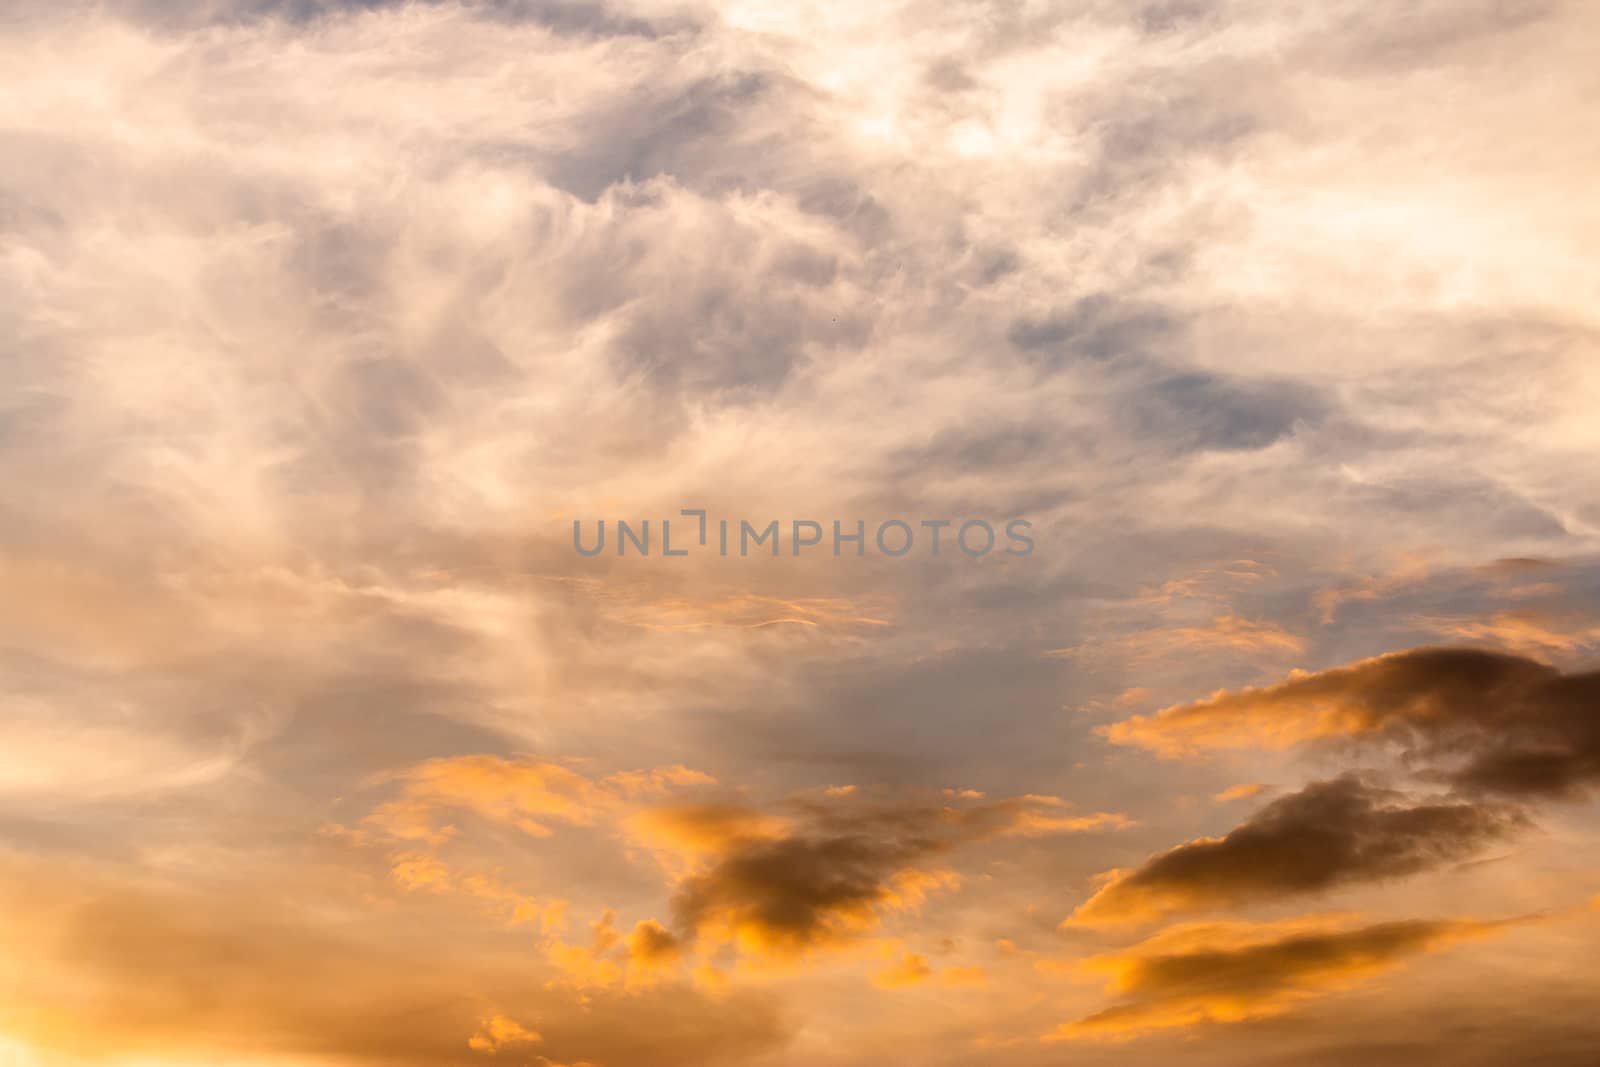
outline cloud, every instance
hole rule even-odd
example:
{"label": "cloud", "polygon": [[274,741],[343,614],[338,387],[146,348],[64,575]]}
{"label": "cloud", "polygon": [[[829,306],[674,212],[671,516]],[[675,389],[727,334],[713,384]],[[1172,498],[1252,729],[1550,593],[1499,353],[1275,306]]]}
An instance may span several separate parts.
{"label": "cloud", "polygon": [[651,847],[690,858],[721,853],[743,841],[774,839],[787,833],[791,823],[781,816],[758,811],[738,804],[706,803],[659,806],[640,811],[629,820],[629,832],[637,840]]}
{"label": "cloud", "polygon": [[489,913],[500,915],[512,926],[530,925],[544,933],[555,931],[564,924],[568,902],[558,898],[537,896],[519,891],[493,875],[475,871],[458,870],[429,852],[401,852],[390,854],[390,874],[394,884],[406,891],[441,894],[453,893],[481,902]]}
{"label": "cloud", "polygon": [[1326,402],[1306,387],[1283,382],[1234,382],[1218,374],[1190,372],[1159,376],[1132,394],[1122,415],[1141,439],[1154,441],[1170,435],[1170,447],[1180,451],[1213,450],[1228,451],[1266,448],[1295,432],[1297,428],[1326,418]]}
{"label": "cloud", "polygon": [[1586,614],[1574,612],[1555,612],[1533,608],[1529,609],[1496,611],[1486,617],[1434,616],[1417,618],[1419,624],[1451,639],[1479,642],[1533,657],[1574,653],[1600,645],[1600,621]]}
{"label": "cloud", "polygon": [[1212,798],[1215,803],[1222,804],[1242,800],[1251,799],[1272,791],[1273,787],[1262,783],[1241,783],[1227,788],[1215,794]]}
{"label": "cloud", "polygon": [[755,956],[790,958],[853,943],[891,914],[916,908],[930,894],[958,887],[961,876],[948,866],[951,854],[961,846],[996,840],[1121,829],[1131,824],[1125,816],[1107,813],[1069,815],[1058,798],[1030,796],[970,802],[965,806],[913,803],[852,805],[855,794],[829,796],[821,806],[801,798],[794,818],[780,822],[738,809],[691,807],[646,813],[641,822],[662,841],[680,844],[699,865],[677,885],[673,902],[677,927],[708,945],[729,943]]}
{"label": "cloud", "polygon": [[493,1054],[509,1046],[536,1044],[542,1040],[541,1035],[523,1026],[515,1020],[503,1015],[495,1015],[483,1020],[483,1029],[468,1039],[468,1047],[476,1051]]}
{"label": "cloud", "polygon": [[1079,657],[1089,654],[1104,655],[1110,652],[1122,653],[1133,665],[1145,665],[1163,658],[1202,650],[1210,654],[1239,653],[1251,657],[1295,655],[1305,650],[1304,639],[1274,623],[1221,613],[1200,624],[1164,626],[1141,630],[1124,637],[1112,640],[1099,640],[1087,645],[1051,650],[1046,655],[1061,657]]}
{"label": "cloud", "polygon": [[919,984],[933,976],[934,972],[924,957],[916,953],[906,953],[896,962],[874,974],[873,981],[878,987],[889,989],[901,988]]}
{"label": "cloud", "polygon": [[[314,1059],[357,1065],[471,1064],[493,1050],[505,1055],[536,1048],[556,1061],[640,1062],[647,1043],[649,1063],[737,1062],[782,1044],[787,1032],[770,998],[742,992],[705,997],[682,983],[579,994],[545,984],[521,943],[418,936],[427,926],[382,911],[337,885],[297,882],[176,885],[146,876],[131,878],[86,865],[19,861],[0,857],[7,879],[0,897],[0,925],[11,951],[30,961],[26,979],[4,971],[6,1032],[44,1054],[108,1063],[131,1057],[190,1062]],[[648,1039],[623,1033],[631,1026],[644,1028]]]}
{"label": "cloud", "polygon": [[637,965],[647,969],[654,969],[669,965],[677,961],[682,951],[682,945],[678,938],[655,920],[641,920],[628,935],[626,944],[630,958]]}
{"label": "cloud", "polygon": [[553,939],[546,947],[545,957],[561,974],[556,984],[582,990],[607,989],[651,989],[675,978],[681,978],[679,967],[687,947],[682,940],[655,919],[639,920],[625,936],[616,928],[616,913],[608,908],[590,927],[593,936],[587,946]]}
{"label": "cloud", "polygon": [[1306,1000],[1342,989],[1402,964],[1410,958],[1492,932],[1499,924],[1468,920],[1398,921],[1344,929],[1326,921],[1296,920],[1286,924],[1175,928],[1128,950],[1087,960],[1086,968],[1109,975],[1108,990],[1120,996],[1116,1004],[1059,1028],[1049,1038],[1057,1040],[1122,1036],[1153,1029],[1190,1027],[1204,1023],[1231,1023],[1281,1014]]}
{"label": "cloud", "polygon": [[1300,744],[1348,739],[1389,742],[1459,788],[1515,796],[1582,794],[1600,783],[1600,719],[1592,711],[1600,702],[1600,672],[1566,673],[1523,656],[1472,649],[1422,648],[1389,654],[1318,673],[1300,672],[1273,686],[1221,692],[1206,700],[1172,707],[1105,727],[1102,732],[1112,743],[1141,746],[1172,757],[1204,749],[1248,747],[1282,748]]}
{"label": "cloud", "polygon": [[[1566,614],[1481,616],[1430,585],[1308,606],[1310,592],[1393,571],[1396,559],[1572,558],[1597,537],[1594,139],[1572,136],[1591,106],[1592,5],[1482,1],[1291,6],[1206,0],[875,5],[628,0],[12,0],[0,36],[0,662],[0,838],[37,855],[99,861],[125,874],[70,922],[48,908],[66,876],[14,911],[0,965],[0,1009],[49,1060],[490,1062],[470,1041],[537,1032],[493,1062],[644,1065],[970,1058],[970,1035],[997,1035],[996,1064],[1036,1062],[1037,990],[996,966],[993,997],[956,997],[941,987],[1008,937],[1032,951],[1052,936],[1062,890],[1120,863],[1124,810],[1179,842],[1225,783],[1292,780],[1269,756],[1225,768],[1162,767],[1095,745],[1089,714],[1142,689],[1126,716],[1258,677],[1264,662],[1333,663],[1423,641],[1420,625],[1565,661],[1589,646]],[[1028,559],[577,559],[571,518],[660,518],[699,506],[754,518],[1030,517],[1039,549]],[[1541,891],[1558,877],[1542,853],[1470,872],[1484,896]],[[1527,732],[1497,720],[1467,747],[1405,751],[1428,777]],[[934,973],[890,1012],[870,979],[910,954]],[[1577,714],[1517,755],[1573,750]],[[1518,578],[1593,599],[1571,568]],[[1450,806],[1458,798],[1371,800],[1379,810]]]}
{"label": "cloud", "polygon": [[[976,790],[946,790],[931,798],[835,790],[807,791],[766,806],[717,794],[715,778],[681,765],[601,775],[546,761],[478,755],[428,761],[386,777],[399,794],[382,802],[354,828],[329,827],[333,837],[386,849],[393,881],[407,891],[461,894],[502,910],[514,924],[534,922],[547,935],[559,929],[568,901],[519,893],[494,875],[461,867],[450,851],[487,861],[481,829],[511,828],[535,851],[551,847],[557,830],[586,829],[624,848],[639,847],[659,861],[672,895],[672,928],[642,919],[625,940],[614,928],[614,911],[606,911],[589,946],[550,940],[546,955],[570,980],[584,987],[630,985],[674,968],[692,951],[703,957],[726,945],[753,958],[791,959],[852,945],[892,914],[913,910],[931,894],[956,888],[962,879],[948,864],[957,849],[986,842],[1121,830],[1133,823],[1119,812],[1076,813],[1060,797],[1032,795],[993,799]],[[463,821],[463,814],[481,821],[482,828]]]}
{"label": "cloud", "polygon": [[1347,885],[1373,882],[1413,874],[1469,858],[1489,844],[1527,825],[1514,809],[1463,802],[1422,801],[1369,784],[1354,774],[1314,784],[1274,801],[1223,837],[1193,840],[1151,858],[1136,869],[1110,872],[1107,883],[1066,921],[1070,924],[1140,921],[1175,913],[1207,911],[1319,893]]}
{"label": "cloud", "polygon": [[859,835],[815,838],[797,837],[744,843],[723,857],[710,869],[687,880],[677,891],[673,908],[679,924],[703,937],[729,941],[757,955],[792,956],[847,940],[878,924],[883,911],[914,906],[931,890],[955,883],[953,872],[914,866],[944,848],[934,839],[883,840]]}
{"label": "cloud", "polygon": [[426,762],[403,773],[404,795],[379,807],[367,821],[393,838],[439,841],[456,832],[453,826],[438,826],[433,817],[441,811],[462,810],[512,825],[535,838],[551,835],[550,821],[584,824],[594,819],[596,807],[610,802],[612,796],[585,776],[557,764],[528,761],[510,761],[491,756],[468,756]]}

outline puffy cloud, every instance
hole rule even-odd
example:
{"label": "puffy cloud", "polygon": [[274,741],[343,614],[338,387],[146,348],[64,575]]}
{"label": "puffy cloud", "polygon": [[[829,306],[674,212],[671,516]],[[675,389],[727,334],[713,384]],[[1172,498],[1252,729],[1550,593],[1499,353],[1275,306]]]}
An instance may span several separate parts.
{"label": "puffy cloud", "polygon": [[560,973],[559,984],[581,989],[618,988],[631,990],[655,987],[676,976],[686,948],[682,940],[655,919],[639,920],[625,936],[615,927],[616,913],[609,909],[591,925],[592,937],[588,946],[553,939],[546,948],[546,958]]}
{"label": "puffy cloud", "polygon": [[666,966],[676,961],[681,954],[682,946],[680,940],[654,919],[639,921],[627,937],[626,942],[630,958],[639,966],[649,969]]}
{"label": "puffy cloud", "polygon": [[680,923],[703,936],[731,941],[759,955],[792,956],[845,940],[877,924],[881,910],[912,906],[932,888],[955,881],[949,872],[920,869],[914,865],[942,848],[934,839],[885,840],[861,836],[819,837],[795,837],[744,843],[720,859],[712,868],[688,879],[677,891],[675,910]]}
{"label": "puffy cloud", "polygon": [[1346,885],[1396,878],[1466,859],[1527,823],[1515,809],[1465,802],[1425,801],[1373,786],[1354,774],[1327,781],[1315,783],[1271,803],[1224,836],[1191,841],[1155,856],[1136,869],[1110,872],[1108,882],[1067,921],[1087,923],[1145,920],[1176,912],[1205,911],[1322,892]]}

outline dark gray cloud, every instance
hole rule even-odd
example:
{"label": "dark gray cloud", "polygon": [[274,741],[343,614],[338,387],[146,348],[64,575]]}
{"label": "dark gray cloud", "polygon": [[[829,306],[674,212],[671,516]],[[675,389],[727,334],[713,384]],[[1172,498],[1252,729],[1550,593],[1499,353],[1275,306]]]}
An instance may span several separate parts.
{"label": "dark gray cloud", "polygon": [[[689,936],[733,937],[763,955],[793,956],[853,940],[877,922],[883,910],[904,909],[944,882],[937,869],[955,848],[1008,836],[1031,836],[1121,828],[1125,819],[1101,812],[1077,819],[1052,799],[1030,796],[985,801],[980,794],[936,802],[879,804],[851,793],[848,798],[800,798],[790,806],[802,815],[802,828],[793,832],[734,834],[710,866],[680,882],[672,902],[676,923]],[[717,826],[740,826],[736,811],[697,808],[680,811],[680,817]]]}
{"label": "dark gray cloud", "polygon": [[1600,672],[1567,673],[1527,656],[1478,649],[1424,647],[1289,679],[1269,687],[1219,693],[1211,698],[1114,725],[1105,731],[1113,740],[1153,745],[1208,733],[1208,744],[1250,744],[1250,737],[1280,733],[1305,740],[1389,742],[1400,749],[1413,771],[1474,792],[1492,795],[1562,797],[1586,795],[1600,785]]}
{"label": "dark gray cloud", "polygon": [[856,836],[813,839],[800,837],[750,843],[725,857],[709,872],[694,877],[680,888],[673,907],[679,923],[692,930],[708,923],[726,923],[746,931],[776,952],[799,953],[836,939],[892,895],[892,876],[937,847],[935,840],[877,840]]}
{"label": "dark gray cloud", "polygon": [[1313,784],[1271,803],[1223,837],[1188,841],[1115,878],[1075,912],[1074,920],[1087,922],[1137,920],[1174,912],[1200,912],[1323,892],[1343,886],[1381,881],[1437,868],[1475,856],[1490,844],[1528,825],[1516,809],[1461,801],[1419,801],[1348,775]]}

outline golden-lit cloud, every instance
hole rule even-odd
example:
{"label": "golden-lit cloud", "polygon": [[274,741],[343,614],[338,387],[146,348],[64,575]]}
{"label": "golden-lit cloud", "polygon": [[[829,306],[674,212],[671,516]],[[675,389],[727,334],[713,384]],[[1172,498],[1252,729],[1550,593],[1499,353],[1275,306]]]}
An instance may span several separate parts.
{"label": "golden-lit cloud", "polygon": [[596,807],[608,802],[611,796],[585,776],[556,764],[505,760],[487,755],[429,762],[405,772],[403,796],[377,809],[367,821],[390,837],[440,842],[455,833],[455,826],[435,823],[435,816],[458,810],[509,824],[534,837],[549,837],[551,821],[584,824],[594,820]]}
{"label": "golden-lit cloud", "polygon": [[683,980],[687,977],[682,971],[686,947],[682,940],[655,919],[639,920],[626,935],[617,929],[615,912],[609,909],[590,925],[591,937],[588,945],[553,939],[546,947],[546,959],[558,972],[554,985],[582,990],[608,988],[634,990],[654,987],[666,981]]}
{"label": "golden-lit cloud", "polygon": [[719,859],[710,869],[690,878],[678,889],[675,908],[679,921],[702,937],[731,942],[756,955],[792,956],[849,939],[877,925],[883,912],[914,906],[932,890],[949,886],[957,880],[951,872],[914,866],[942,849],[935,840],[879,840],[859,835],[819,838],[796,837],[744,843]]}
{"label": "golden-lit cloud", "polygon": [[[0,896],[0,924],[10,951],[29,961],[27,977],[1,973],[5,995],[0,1028],[41,1054],[41,1062],[178,1062],[330,1060],[363,1064],[470,1064],[492,1053],[519,1063],[534,1048],[554,1062],[604,1061],[650,1053],[654,1061],[681,1065],[734,1059],[777,1045],[784,1031],[769,1000],[746,996],[705,997],[683,982],[610,990],[550,986],[529,957],[526,945],[511,940],[485,947],[428,936],[417,919],[441,920],[437,912],[417,912],[399,925],[335,884],[322,890],[319,911],[289,902],[305,885],[176,885],[127,879],[86,865],[67,870],[6,859],[7,889]],[[650,1027],[649,1037],[620,1033],[630,1024]]]}
{"label": "golden-lit cloud", "polygon": [[676,962],[682,951],[681,943],[674,935],[658,922],[652,919],[639,921],[627,936],[626,943],[630,958],[637,965],[647,969],[663,967]]}
{"label": "golden-lit cloud", "polygon": [[947,866],[960,846],[1015,837],[1030,838],[1123,829],[1131,822],[1120,814],[1069,815],[1059,797],[1035,796],[989,800],[970,795],[963,806],[909,804],[802,807],[795,817],[781,821],[736,808],[694,806],[643,812],[633,820],[645,838],[681,849],[697,863],[675,889],[674,909],[678,927],[710,945],[729,944],[756,957],[794,958],[856,942],[891,915],[917,909],[930,895],[951,891],[961,885],[961,874]]}
{"label": "golden-lit cloud", "polygon": [[1385,655],[1317,673],[1299,672],[1273,686],[1219,692],[1207,700],[1172,707],[1105,727],[1101,732],[1113,743],[1147,748],[1168,756],[1182,756],[1206,749],[1253,747],[1273,749],[1315,742],[1349,739],[1393,742],[1415,761],[1427,761],[1461,787],[1515,795],[1580,793],[1600,781],[1600,727],[1591,711],[1600,695],[1600,673],[1564,673],[1538,661],[1510,654],[1468,649],[1421,648]]}
{"label": "golden-lit cloud", "polygon": [[1262,783],[1241,783],[1227,788],[1218,792],[1212,797],[1213,801],[1219,804],[1224,804],[1242,800],[1252,799],[1271,792],[1273,787]]}
{"label": "golden-lit cloud", "polygon": [[934,973],[924,956],[914,953],[906,953],[897,961],[873,975],[873,983],[885,989],[901,988],[918,984],[930,978]]}
{"label": "golden-lit cloud", "polygon": [[783,836],[792,823],[788,818],[735,804],[702,803],[657,806],[641,810],[629,819],[628,830],[635,839],[655,849],[692,858],[718,854],[743,841],[770,839]]}
{"label": "golden-lit cloud", "polygon": [[1320,893],[1346,885],[1397,878],[1464,860],[1528,824],[1516,809],[1465,802],[1420,799],[1373,786],[1353,774],[1311,785],[1272,802],[1222,837],[1193,840],[1151,858],[1138,868],[1108,872],[1104,885],[1067,920],[1069,924],[1152,920],[1171,913],[1201,912]]}
{"label": "golden-lit cloud", "polygon": [[1486,617],[1422,617],[1417,620],[1419,624],[1449,639],[1476,642],[1534,657],[1575,653],[1600,645],[1600,622],[1586,614],[1536,609],[1498,611]]}
{"label": "golden-lit cloud", "polygon": [[526,1028],[514,1020],[503,1015],[495,1015],[483,1021],[483,1029],[468,1039],[468,1047],[475,1051],[494,1054],[508,1047],[535,1044],[542,1040],[539,1034]]}
{"label": "golden-lit cloud", "polygon": [[502,916],[512,926],[530,925],[541,931],[554,931],[564,924],[568,902],[558,898],[537,896],[523,893],[493,876],[478,872],[457,870],[433,854],[422,852],[397,852],[390,855],[390,874],[394,883],[406,892],[454,893],[482,902],[490,913]]}
{"label": "golden-lit cloud", "polygon": [[[1036,795],[991,799],[978,790],[944,790],[935,800],[827,789],[764,806],[734,799],[695,799],[718,785],[710,775],[679,766],[644,772],[586,773],[550,762],[469,756],[429,762],[392,775],[380,785],[398,790],[351,830],[332,826],[330,835],[359,847],[383,846],[394,883],[407,892],[453,893],[499,908],[513,926],[529,923],[548,936],[545,955],[569,983],[582,987],[629,987],[725,948],[752,960],[789,961],[856,946],[891,917],[912,914],[931,897],[959,889],[963,877],[951,865],[961,847],[993,842],[1123,830],[1133,822],[1121,813],[1078,814],[1058,796]],[[467,815],[526,836],[531,854],[550,846],[555,825],[597,834],[623,852],[638,848],[658,861],[671,899],[672,925],[643,917],[625,937],[616,930],[614,910],[606,909],[588,945],[556,938],[570,908],[568,899],[516,892],[500,878],[452,859],[450,853],[471,849],[475,835],[458,823]]]}
{"label": "golden-lit cloud", "polygon": [[1467,920],[1409,920],[1356,926],[1319,920],[1297,920],[1280,924],[1178,927],[1122,952],[1091,958],[1083,966],[1107,978],[1107,991],[1118,998],[1113,1005],[1061,1027],[1049,1036],[1054,1040],[1125,1036],[1147,1030],[1191,1027],[1205,1023],[1231,1023],[1283,1014],[1301,1002],[1355,985],[1372,976],[1403,965],[1408,959],[1493,932],[1498,924]]}

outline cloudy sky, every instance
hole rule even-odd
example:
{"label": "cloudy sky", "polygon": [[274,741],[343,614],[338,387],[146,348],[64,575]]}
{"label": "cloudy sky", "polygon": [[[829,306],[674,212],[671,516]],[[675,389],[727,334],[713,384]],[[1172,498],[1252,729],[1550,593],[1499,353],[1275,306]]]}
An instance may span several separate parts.
{"label": "cloudy sky", "polygon": [[[1600,8],[1583,0],[1090,0],[345,2],[329,0],[11,0],[0,16],[0,1063],[8,1067],[872,1067],[1592,1065],[1600,940],[1600,600]],[[720,520],[779,523],[779,550],[716,551]],[[977,559],[951,546],[960,524],[983,520],[1000,539]],[[880,551],[872,532],[898,518],[917,540],[903,557]],[[617,552],[617,521],[652,526],[651,553]],[[1026,521],[1032,552],[1006,551],[1009,521]],[[832,552],[832,522],[866,541]],[[825,535],[794,552],[797,519]]]}

